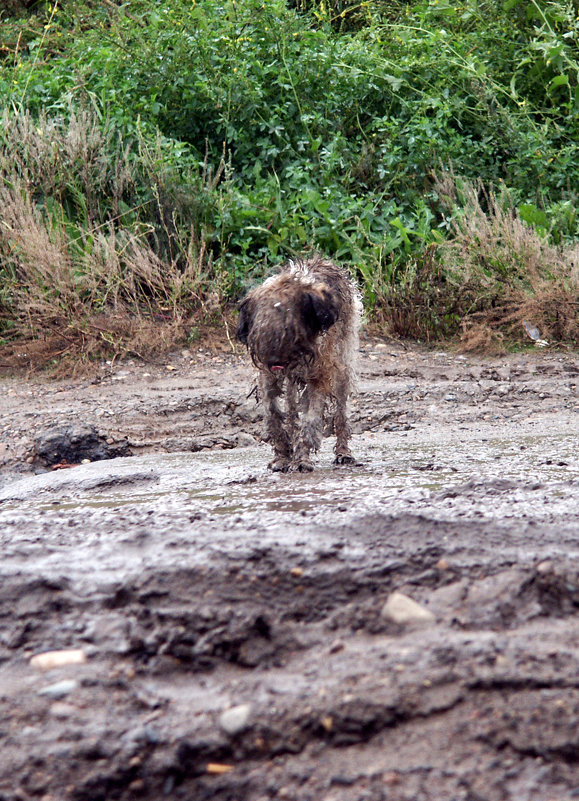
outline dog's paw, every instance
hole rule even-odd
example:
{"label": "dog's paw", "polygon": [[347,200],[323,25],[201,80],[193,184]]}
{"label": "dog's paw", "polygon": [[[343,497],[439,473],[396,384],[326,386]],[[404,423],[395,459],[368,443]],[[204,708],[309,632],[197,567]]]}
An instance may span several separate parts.
{"label": "dog's paw", "polygon": [[344,454],[337,454],[333,464],[342,465],[347,465],[356,464],[356,459],[349,453]]}
{"label": "dog's paw", "polygon": [[310,472],[314,471],[314,466],[312,462],[308,460],[300,460],[293,465],[292,468],[294,471],[303,473]]}
{"label": "dog's paw", "polygon": [[280,472],[285,473],[289,471],[290,467],[290,460],[282,458],[277,458],[268,464],[269,469],[274,472]]}

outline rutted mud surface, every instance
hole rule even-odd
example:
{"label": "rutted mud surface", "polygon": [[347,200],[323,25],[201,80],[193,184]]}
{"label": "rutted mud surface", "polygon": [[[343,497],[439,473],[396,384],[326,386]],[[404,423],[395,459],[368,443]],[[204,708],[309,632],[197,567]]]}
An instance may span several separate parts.
{"label": "rutted mud surface", "polygon": [[[251,370],[242,357],[202,352],[155,367],[121,365],[105,369],[97,382],[56,383],[3,380],[0,432],[0,544],[0,799],[229,799],[309,801],[503,799],[543,801],[579,797],[579,403],[575,356],[533,353],[486,361],[366,341],[362,354],[361,393],[353,407],[355,466],[334,468],[326,441],[313,475],[269,475],[269,449],[259,442],[260,414],[251,396]],[[37,653],[80,648],[87,661],[43,670],[29,662]],[[385,602],[397,591],[421,604],[422,621],[397,622]]]}

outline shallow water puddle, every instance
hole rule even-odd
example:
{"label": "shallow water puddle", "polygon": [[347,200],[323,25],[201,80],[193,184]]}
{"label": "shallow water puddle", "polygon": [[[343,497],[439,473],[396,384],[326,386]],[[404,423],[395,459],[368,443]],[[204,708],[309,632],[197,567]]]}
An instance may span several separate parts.
{"label": "shallow water puddle", "polygon": [[[459,438],[438,431],[408,431],[408,437],[386,432],[354,437],[353,450],[360,463],[355,466],[334,467],[330,440],[325,440],[313,474],[271,474],[266,467],[271,454],[266,445],[214,452],[162,454],[98,462],[65,471],[40,475],[10,485],[0,492],[0,544],[5,572],[43,572],[49,575],[83,575],[89,565],[94,580],[117,579],[137,571],[166,566],[213,564],[216,558],[242,559],[254,552],[257,540],[264,549],[282,550],[299,558],[334,548],[344,526],[372,514],[400,515],[411,514],[439,520],[528,520],[559,524],[567,539],[578,520],[577,491],[578,466],[574,439],[565,432],[509,438],[482,436],[480,431],[462,432]],[[364,545],[349,538],[343,550],[352,561],[363,557]]]}
{"label": "shallow water puddle", "polygon": [[266,469],[270,450],[264,446],[221,452],[157,455],[92,463],[64,472],[36,476],[5,488],[0,494],[0,518],[14,514],[69,512],[82,508],[112,513],[135,507],[147,507],[156,510],[226,516],[260,516],[260,523],[281,516],[299,523],[299,517],[362,514],[387,508],[394,513],[417,508],[433,513],[460,507],[461,514],[493,517],[524,513],[527,504],[540,516],[553,513],[554,505],[561,513],[577,511],[574,486],[579,474],[574,437],[567,435],[527,436],[512,440],[470,437],[454,441],[438,440],[431,433],[427,440],[398,439],[391,434],[357,437],[353,448],[359,460],[358,466],[333,467],[330,441],[325,441],[315,471],[310,474],[272,474]]}

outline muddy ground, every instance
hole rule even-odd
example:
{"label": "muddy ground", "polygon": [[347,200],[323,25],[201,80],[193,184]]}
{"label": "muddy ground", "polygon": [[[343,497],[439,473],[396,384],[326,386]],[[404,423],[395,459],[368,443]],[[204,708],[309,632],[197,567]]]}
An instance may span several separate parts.
{"label": "muddy ground", "polygon": [[[487,801],[564,801],[579,796],[579,399],[577,354],[531,352],[486,360],[365,339],[361,356],[360,395],[352,407],[356,466],[333,467],[330,440],[325,440],[314,474],[272,475],[267,472],[268,447],[259,441],[261,418],[252,395],[252,370],[243,355],[203,350],[176,354],[165,363],[104,365],[96,378],[64,382],[4,379],[0,383],[0,579],[0,800],[144,799],[346,801]],[[50,668],[36,663],[40,653],[73,649],[76,662]],[[418,602],[402,620],[392,608],[398,592]]]}

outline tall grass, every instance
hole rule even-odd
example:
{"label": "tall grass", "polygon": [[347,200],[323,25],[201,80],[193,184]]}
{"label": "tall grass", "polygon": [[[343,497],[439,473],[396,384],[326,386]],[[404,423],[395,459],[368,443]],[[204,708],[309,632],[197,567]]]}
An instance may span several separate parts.
{"label": "tall grass", "polygon": [[[205,159],[196,179],[197,196],[181,198],[178,180],[168,169],[159,147],[134,153],[111,128],[104,128],[87,110],[60,121],[5,113],[0,141],[1,200],[0,263],[4,280],[0,289],[0,331],[4,342],[2,363],[7,366],[86,361],[98,357],[137,354],[144,357],[186,341],[198,318],[220,320],[231,292],[232,273],[214,257],[215,236],[224,237],[221,231],[210,230],[203,217],[203,205],[212,204],[224,218],[238,197],[228,181],[226,158],[213,170]],[[459,336],[465,349],[495,349],[503,343],[524,340],[522,320],[531,320],[549,341],[579,341],[579,243],[568,239],[555,246],[548,233],[524,221],[506,187],[496,194],[479,181],[460,179],[449,169],[433,176],[432,191],[445,215],[448,235],[408,258],[403,268],[396,264],[387,248],[365,231],[365,221],[355,215],[344,225],[343,236],[351,225],[366,242],[364,249],[354,244],[359,254],[358,275],[374,309],[373,317],[387,332],[431,341]],[[138,193],[146,169],[151,189],[148,198]],[[188,229],[183,224],[184,209],[192,213]],[[406,232],[400,221],[402,242]]]}
{"label": "tall grass", "polygon": [[[5,113],[0,141],[0,208],[0,263],[3,279],[0,289],[0,334],[4,342],[3,364],[43,362],[69,355],[72,359],[135,353],[146,356],[185,339],[192,316],[202,314],[212,291],[223,295],[226,277],[215,267],[202,220],[193,216],[187,230],[174,224],[180,203],[168,201],[172,181],[150,152],[137,158],[110,129],[103,129],[91,113],[72,114],[68,121],[50,119],[43,115],[35,122],[28,113],[17,115]],[[199,195],[215,195],[216,177],[206,165],[199,175]],[[142,170],[149,170],[150,197],[141,198],[135,188],[143,185]]]}
{"label": "tall grass", "polygon": [[540,231],[523,220],[510,195],[505,188],[497,193],[488,190],[480,181],[458,181],[450,174],[439,177],[436,187],[442,201],[454,214],[452,220],[453,238],[441,246],[439,256],[447,282],[460,296],[464,316],[462,341],[465,349],[481,348],[500,337],[524,339],[523,321],[529,320],[541,330],[542,338],[555,342],[564,341],[577,344],[579,340],[579,241],[567,241],[555,246],[549,239],[548,230]]}
{"label": "tall grass", "polygon": [[438,173],[434,182],[434,190],[448,216],[451,236],[438,244],[430,246],[422,257],[410,261],[396,283],[384,292],[382,318],[396,334],[432,340],[459,336],[463,350],[502,350],[507,343],[524,342],[527,336],[523,323],[529,321],[540,330],[542,339],[552,342],[579,343],[579,242],[570,240],[555,246],[548,236],[548,230],[539,231],[523,219],[510,194],[504,187],[498,192],[490,190],[479,180],[464,180],[447,171]]}

